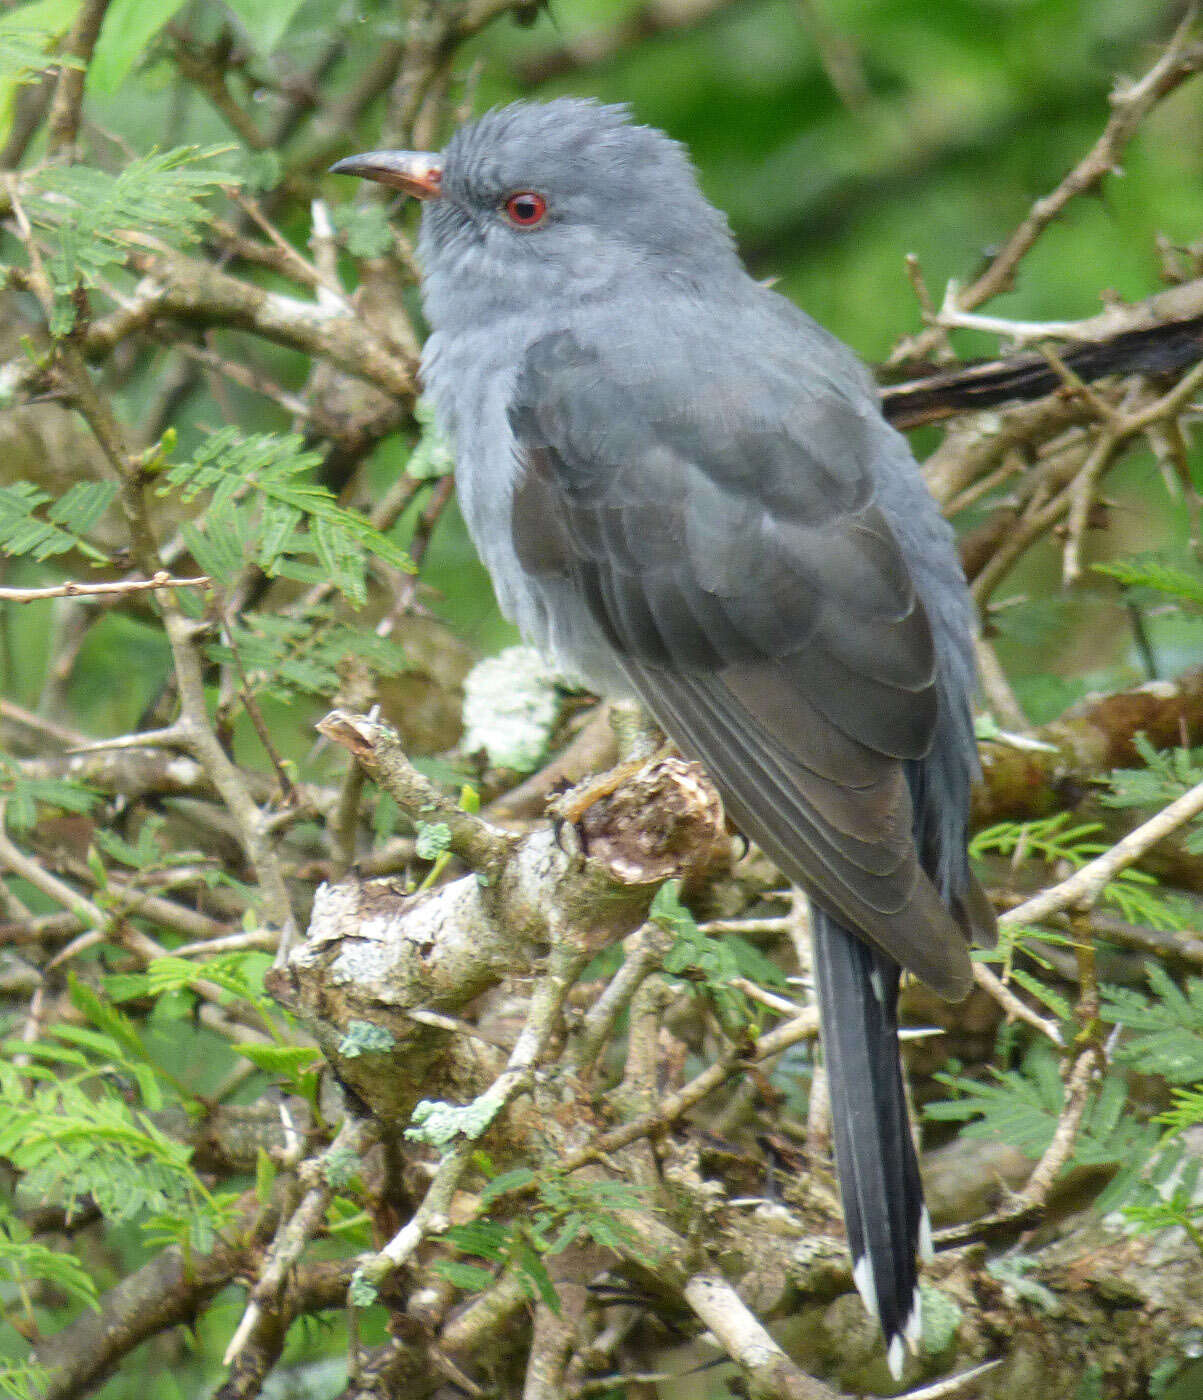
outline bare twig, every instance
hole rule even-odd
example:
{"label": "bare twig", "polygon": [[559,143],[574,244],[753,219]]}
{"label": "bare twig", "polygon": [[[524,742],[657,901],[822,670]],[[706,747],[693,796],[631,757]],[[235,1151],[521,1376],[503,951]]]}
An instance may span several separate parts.
{"label": "bare twig", "polygon": [[554,1311],[543,1301],[536,1306],[530,1353],[528,1357],[522,1400],[561,1400],[564,1394],[564,1374],[576,1335],[562,1305]]}
{"label": "bare twig", "polygon": [[[1107,175],[1118,169],[1123,152],[1152,108],[1203,67],[1203,43],[1190,41],[1197,14],[1193,3],[1164,51],[1141,80],[1119,83],[1111,95],[1112,114],[1094,146],[1054,190],[1037,201],[979,277],[967,288],[951,286],[935,327],[910,341],[896,353],[899,358],[925,356],[939,343],[938,334],[951,325],[965,324],[965,314],[1011,287],[1018,264],[1072,200],[1096,188]],[[1064,333],[1063,325],[1054,330],[1040,329],[1029,339]]]}
{"label": "bare twig", "polygon": [[199,42],[195,35],[174,23],[167,25],[167,32],[172,40],[171,57],[182,75],[206,96],[232,129],[251,150],[266,150],[271,142],[251,115],[235,98],[229,87],[226,67],[211,48]]}
{"label": "bare twig", "polygon": [[4,826],[6,803],[0,801],[0,861],[11,871],[77,917],[84,928],[99,931],[107,930],[113,921],[113,916],[105,913],[95,904],[69,885],[59,879],[15,845],[8,836]]}
{"label": "bare twig", "polygon": [[374,780],[410,814],[431,822],[443,822],[450,831],[450,848],[476,870],[486,872],[498,869],[513,849],[514,837],[460,808],[409,764],[394,730],[374,718],[334,710],[316,725],[320,733],[348,750]]}
{"label": "bare twig", "polygon": [[1108,850],[1076,871],[1073,875],[1001,915],[998,921],[1002,927],[1037,923],[1063,911],[1088,910],[1096,903],[1106,885],[1157,843],[1203,812],[1203,782],[1193,787],[1153,817],[1136,828]]}
{"label": "bare twig", "polygon": [[693,1276],[685,1286],[684,1295],[686,1301],[729,1355],[748,1376],[757,1394],[782,1400],[837,1400],[835,1393],[821,1383],[798,1370],[749,1309],[729,1283],[718,1274],[709,1273]]}
{"label": "bare twig", "polygon": [[1057,1046],[1065,1044],[1060,1030],[1055,1023],[1038,1015],[983,963],[975,962],[973,966],[975,983],[988,993],[1004,1010],[1009,1021],[1018,1019],[1033,1027]]}
{"label": "bare twig", "polygon": [[208,1253],[171,1245],[104,1293],[98,1310],[87,1310],[56,1334],[38,1343],[34,1359],[46,1369],[47,1383],[42,1393],[49,1400],[72,1400],[95,1388],[122,1358],[146,1340],[182,1323],[190,1323],[215,1296],[244,1270],[275,1224],[278,1210],[273,1206],[264,1207],[252,1191],[241,1200],[227,1235],[219,1235],[217,1244]]}
{"label": "bare twig", "polygon": [[334,1164],[347,1154],[362,1155],[373,1138],[373,1128],[364,1120],[347,1118],[333,1141],[320,1157],[304,1165],[300,1173],[309,1186],[294,1212],[281,1220],[264,1265],[260,1271],[243,1316],[224,1353],[223,1364],[228,1367],[234,1364],[263,1315],[275,1306],[286,1276],[321,1225],[334,1191],[325,1163]]}
{"label": "bare twig", "polygon": [[664,1096],[656,1109],[600,1134],[581,1147],[566,1154],[558,1165],[567,1173],[646,1136],[659,1132],[688,1111],[724,1083],[745,1064],[760,1064],[802,1040],[815,1038],[819,1033],[818,1010],[810,1010],[759,1038],[752,1055],[743,1058],[738,1048],[730,1048],[713,1063],[674,1093]]}
{"label": "bare twig", "polygon": [[[569,944],[553,947],[549,971],[536,983],[522,1031],[509,1056],[506,1068],[473,1104],[475,1118],[489,1124],[514,1096],[529,1086],[532,1073],[556,1028],[564,999],[586,958],[584,951]],[[446,1228],[452,1197],[475,1149],[474,1138],[464,1135],[444,1155],[423,1200],[409,1221],[377,1254],[361,1262],[360,1273],[375,1283],[410,1258],[426,1234]]]}
{"label": "bare twig", "polygon": [[1012,1208],[1020,1214],[1045,1204],[1058,1176],[1072,1155],[1073,1148],[1090,1096],[1090,1088],[1098,1067],[1099,1055],[1096,1047],[1092,1046],[1080,1054],[1075,1061],[1066,1083],[1064,1104],[1052,1139],[1021,1192],[1013,1199]]}
{"label": "bare twig", "polygon": [[220,375],[241,387],[271,400],[287,413],[304,422],[312,422],[315,416],[311,406],[304,398],[287,390],[251,366],[237,362],[203,346],[190,344],[174,336],[170,342],[174,352]]}
{"label": "bare twig", "polygon": [[149,591],[190,587],[206,587],[213,581],[205,575],[189,578],[175,578],[163,569],[147,579],[121,580],[94,583],[70,581],[58,585],[35,588],[0,587],[0,602],[25,603],[63,597],[96,596],[114,597]]}
{"label": "bare twig", "polygon": [[978,636],[974,643],[980,681],[985,698],[996,719],[1006,728],[1022,734],[1030,733],[1031,726],[1018,701],[993,646],[984,637]]}
{"label": "bare twig", "polygon": [[74,145],[78,135],[83,102],[87,65],[92,56],[100,29],[111,0],[86,0],[78,12],[63,45],[63,52],[78,60],[78,65],[64,65],[60,71],[51,105],[48,123],[48,148],[53,155],[68,152]]}
{"label": "bare twig", "polygon": [[262,747],[268,756],[279,785],[281,800],[288,805],[295,805],[297,798],[294,784],[286,766],[280,756],[268,725],[264,718],[242,660],[241,652],[231,626],[231,621],[228,616],[223,623],[223,638],[230,652],[240,683],[240,698]]}
{"label": "bare twig", "polygon": [[945,1378],[916,1390],[905,1392],[898,1400],[953,1400],[953,1397],[965,1397],[970,1400],[979,1393],[976,1389],[971,1391],[966,1388],[974,1385],[980,1379],[1004,1363],[1000,1360],[990,1361],[954,1376]]}
{"label": "bare twig", "polygon": [[606,1043],[618,1016],[647,976],[657,968],[674,941],[675,934],[657,924],[649,922],[627,939],[625,961],[586,1014],[569,1061],[580,1070],[589,1069]]}

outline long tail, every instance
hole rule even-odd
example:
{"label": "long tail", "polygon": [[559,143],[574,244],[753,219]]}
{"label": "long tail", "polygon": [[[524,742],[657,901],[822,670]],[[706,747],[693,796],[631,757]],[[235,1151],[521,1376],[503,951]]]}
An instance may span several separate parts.
{"label": "long tail", "polygon": [[878,1319],[886,1340],[888,1362],[895,1379],[901,1374],[906,1344],[917,1347],[921,1327],[916,1255],[930,1255],[931,1235],[903,1089],[897,1037],[898,966],[815,907],[813,911],[813,943],[825,1059],[829,1083],[837,1170],[856,1285],[868,1311]]}

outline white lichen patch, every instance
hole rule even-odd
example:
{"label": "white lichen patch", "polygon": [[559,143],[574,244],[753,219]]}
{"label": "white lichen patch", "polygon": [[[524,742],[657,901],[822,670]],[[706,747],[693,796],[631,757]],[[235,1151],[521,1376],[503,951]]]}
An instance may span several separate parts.
{"label": "white lichen patch", "polygon": [[459,1135],[474,1140],[486,1131],[502,1105],[500,1099],[492,1099],[486,1094],[466,1105],[454,1105],[439,1101],[423,1100],[416,1105],[412,1117],[412,1126],[405,1130],[406,1138],[422,1142],[440,1149],[448,1147]]}
{"label": "white lichen patch", "polygon": [[963,1317],[963,1311],[959,1304],[948,1294],[926,1283],[919,1286],[923,1304],[918,1314],[922,1351],[929,1355],[937,1355],[947,1349],[954,1340]]}
{"label": "white lichen patch", "polygon": [[169,760],[166,771],[169,777],[178,785],[182,787],[190,787],[200,783],[204,775],[200,764],[190,758],[183,756],[178,756]]}
{"label": "white lichen patch", "polygon": [[338,985],[367,985],[376,986],[387,980],[398,965],[396,952],[386,944],[362,935],[342,943],[338,956],[328,970],[331,983]]}
{"label": "white lichen patch", "polygon": [[483,751],[492,766],[508,768],[518,772],[533,772],[543,759],[561,711],[564,677],[548,668],[546,661],[531,647],[511,647],[475,666],[464,682],[464,751],[472,753]]}

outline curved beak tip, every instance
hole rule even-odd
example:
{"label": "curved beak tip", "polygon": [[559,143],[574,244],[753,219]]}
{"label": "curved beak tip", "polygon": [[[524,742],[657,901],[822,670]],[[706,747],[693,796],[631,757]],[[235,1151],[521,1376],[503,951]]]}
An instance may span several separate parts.
{"label": "curved beak tip", "polygon": [[438,198],[441,193],[442,165],[439,156],[430,153],[398,151],[374,151],[343,158],[330,167],[330,173],[345,174],[371,180],[402,191],[420,199]]}

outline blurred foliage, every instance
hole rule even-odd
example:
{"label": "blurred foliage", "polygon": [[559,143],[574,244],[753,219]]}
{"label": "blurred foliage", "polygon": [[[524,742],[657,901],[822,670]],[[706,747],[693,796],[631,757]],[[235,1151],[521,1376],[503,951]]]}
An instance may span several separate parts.
{"label": "blurred foliage", "polygon": [[[873,361],[921,322],[903,258],[913,252],[937,300],[948,279],[970,280],[996,245],[1098,137],[1114,75],[1146,69],[1181,7],[1154,0],[772,0],[647,5],[643,0],[551,0],[530,25],[491,24],[457,53],[450,97],[480,108],[518,97],[576,93],[622,102],[690,147],[708,195],[727,212],[750,265]],[[205,643],[207,699],[232,753],[266,779],[276,769],[314,784],[342,782],[344,756],[313,744],[312,721],[370,668],[381,704],[421,758],[455,743],[460,681],[470,659],[511,641],[453,504],[426,519],[449,462],[420,414],[388,432],[339,480],[286,396],[323,394],[304,353],[225,329],[180,336],[193,360],[164,336],[106,367],[103,395],[119,421],[139,427],[162,536],[227,588],[236,604]],[[87,73],[80,165],[47,167],[44,130],[21,155],[35,175],[25,212],[52,243],[50,329],[68,334],[89,291],[108,310],[138,285],[127,255],[150,237],[227,262],[210,219],[242,220],[232,185],[256,196],[295,252],[308,256],[314,196],[328,199],[346,286],[397,250],[385,211],[411,234],[415,213],[323,173],[331,159],[376,145],[398,97],[383,88],[351,124],[330,125],[380,53],[405,38],[409,13],[394,0],[113,0]],[[0,1152],[71,1229],[93,1205],[106,1219],[104,1257],[88,1271],[66,1250],[46,1250],[7,1207],[0,1209],[0,1263],[8,1277],[0,1391],[36,1395],[22,1340],[55,1330],[169,1240],[197,1250],[230,1226],[234,1192],[271,1189],[271,1169],[230,1173],[217,1189],[149,1114],[255,1103],[274,1087],[299,1097],[322,1122],[315,1057],[263,992],[264,952],[246,951],[202,963],[166,956],[135,972],[99,939],[77,958],[70,1024],[12,1023],[0,1088]],[[1047,719],[1079,694],[1144,677],[1133,609],[1162,675],[1198,659],[1198,616],[1150,601],[1150,590],[1199,601],[1188,510],[1141,451],[1108,479],[1108,531],[1090,535],[1091,559],[1130,561],[1063,593],[1056,541],[1040,544],[1009,579],[993,623],[1001,656],[1033,720]],[[1097,312],[1103,294],[1138,300],[1162,285],[1157,237],[1187,247],[1203,234],[1203,124],[1198,87],[1186,87],[1154,113],[1100,198],[1075,202],[1024,261],[1016,287],[990,306],[999,316],[1067,319]],[[55,858],[87,897],[85,929],[111,930],[138,893],[192,878],[189,898],[254,935],[264,914],[248,870],[198,849],[186,806],[129,817],[124,798],[104,807],[110,830],[84,827],[100,798],[85,784],[23,772],[0,755],[6,833],[50,830]],[[89,737],[157,726],[173,663],[156,603],[80,614],[52,601],[0,605],[3,695]],[[33,587],[127,561],[119,502],[66,411],[43,403],[4,411],[0,528],[4,584]],[[622,1198],[546,1181],[530,1218],[458,1227],[446,1240],[475,1263],[443,1258],[444,1279],[471,1292],[513,1266],[532,1295],[548,1297],[548,1258],[583,1233],[601,1245],[621,1231]],[[991,1081],[951,1075],[940,1117],[1015,1136],[1032,1152],[1047,1144],[1063,1100],[1052,1057],[1035,1050]],[[108,1400],[166,1397],[210,1394],[245,1295],[231,1287],[196,1320],[97,1389]],[[655,911],[678,935],[668,969],[742,1030],[761,1014],[729,980],[776,981],[779,969],[748,941],[708,937],[670,891]],[[20,132],[41,71],[72,66],[53,53],[80,0],[0,1],[0,143]],[[1166,1056],[1199,1052],[1199,990],[1107,991],[1104,1017],[1131,1032],[1129,1067],[1169,1079]],[[1111,1165],[1159,1141],[1158,1130],[1124,1113],[1124,1085],[1110,1076],[1096,1090],[1078,1160]],[[1056,820],[984,833],[980,850],[1080,864],[1098,851],[1094,828]],[[347,1338],[294,1327],[279,1368],[304,1394],[335,1392],[324,1362]],[[327,1230],[349,1254],[375,1244],[352,1163],[327,1213]],[[1041,937],[1008,940],[997,956],[1016,981],[1068,1022],[1069,1004],[1041,980]],[[1167,800],[1198,775],[1192,755],[1117,784],[1115,802]],[[1182,913],[1130,873],[1107,893],[1127,916],[1179,927]],[[41,353],[22,341],[34,296],[17,278],[0,303],[2,357]],[[220,85],[248,122],[232,127],[180,54],[230,59]],[[1181,1184],[1157,1197],[1160,1178],[1137,1203],[1151,1221],[1199,1225]],[[416,600],[400,631],[379,578],[404,593],[408,552],[424,549]],[[365,518],[407,470],[416,494],[381,532]],[[294,823],[295,869],[330,850],[315,821]],[[1171,1135],[1199,1119],[1199,1103],[1183,1087],[1163,1123]],[[240,275],[271,292],[299,294],[277,267],[239,267]],[[15,880],[14,893],[38,918],[58,908],[43,890]],[[996,354],[992,338],[956,332],[960,355]],[[385,1325],[380,1308],[360,1320],[360,1343],[379,1342]],[[435,827],[419,830],[419,856],[442,868]],[[273,757],[255,732],[248,694],[271,732]],[[231,383],[211,368],[223,356],[249,371]],[[10,229],[0,259],[29,271]],[[503,1175],[481,1194],[487,1206],[518,1184]],[[276,588],[267,604],[246,579],[255,569]],[[172,952],[186,936],[144,921]],[[987,499],[956,523],[969,528],[990,508]],[[921,455],[939,439],[929,428],[913,438]],[[1179,1163],[1163,1142],[1164,1174]]]}

